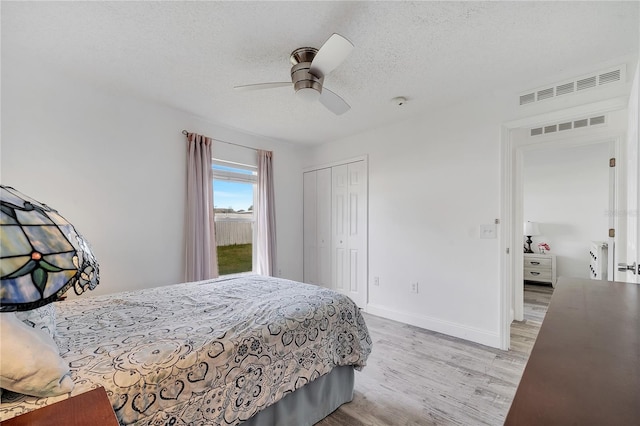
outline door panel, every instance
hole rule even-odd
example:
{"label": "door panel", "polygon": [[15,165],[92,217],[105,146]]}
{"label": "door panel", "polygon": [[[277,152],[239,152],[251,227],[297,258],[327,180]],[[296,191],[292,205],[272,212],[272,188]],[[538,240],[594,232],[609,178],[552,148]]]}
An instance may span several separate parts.
{"label": "door panel", "polygon": [[347,243],[350,254],[350,268],[349,275],[350,291],[348,294],[356,303],[359,307],[365,307],[367,302],[367,261],[366,256],[367,234],[366,220],[367,216],[367,194],[365,174],[366,174],[366,166],[364,161],[349,163],[347,167],[348,179],[349,213],[349,233],[347,237]]}
{"label": "door panel", "polygon": [[[640,63],[636,69],[629,102],[628,110],[627,155],[627,232],[626,261],[628,266],[633,266],[634,271],[627,269],[626,273],[619,273],[624,276],[624,281],[631,282],[640,283],[640,277],[638,267],[640,260],[640,253],[638,247],[640,240],[640,174],[639,170],[640,154],[640,115],[640,77],[639,73],[640,67]],[[625,259],[619,257],[620,262],[624,263]]]}
{"label": "door panel", "polygon": [[332,244],[334,248],[334,257],[335,261],[334,274],[334,282],[336,290],[344,292],[348,281],[349,274],[347,254],[347,238],[348,216],[346,199],[347,197],[347,188],[346,184],[347,178],[347,165],[332,167],[332,187],[333,209],[332,222],[334,231],[332,237]]}
{"label": "door panel", "polygon": [[350,272],[350,287],[349,287],[351,294],[357,294],[359,291],[358,268],[358,257],[359,253],[358,250],[349,250],[350,258],[349,268]]}
{"label": "door panel", "polygon": [[317,196],[316,200],[317,204],[317,238],[318,268],[317,283],[328,288],[332,288],[331,259],[331,168],[317,170]]}
{"label": "door panel", "polygon": [[303,277],[304,282],[313,284],[317,283],[317,231],[316,227],[317,215],[317,208],[316,204],[317,194],[317,175],[316,171],[303,173],[303,248],[304,252]]}
{"label": "door panel", "polygon": [[620,262],[627,265],[631,268],[635,263],[635,273],[630,268],[625,271],[620,271],[620,279],[629,282],[640,283],[638,273],[638,263],[640,258],[638,251],[638,241],[640,238],[640,216],[637,214],[639,206],[638,199],[640,195],[639,189],[640,185],[640,175],[638,172],[638,162],[640,158],[638,154],[638,140],[633,148],[629,143],[628,150],[629,160],[627,166],[627,221],[627,235],[626,256],[623,258],[619,258]]}
{"label": "door panel", "polygon": [[347,263],[346,260],[347,251],[343,248],[335,248],[335,267],[334,273],[335,279],[334,281],[336,290],[343,292],[345,291],[345,275],[349,272],[346,268]]}

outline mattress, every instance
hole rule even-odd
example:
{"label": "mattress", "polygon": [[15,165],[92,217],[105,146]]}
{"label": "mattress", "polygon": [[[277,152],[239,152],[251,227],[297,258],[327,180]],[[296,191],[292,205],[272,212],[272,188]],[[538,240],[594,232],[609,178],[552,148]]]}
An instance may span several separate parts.
{"label": "mattress", "polygon": [[[86,297],[56,303],[56,340],[63,359],[69,363],[75,386],[72,395],[104,385],[121,424],[208,424],[235,425],[248,419],[305,385],[325,375],[338,366],[364,367],[371,348],[371,340],[359,309],[348,297],[325,288],[282,279],[254,275],[189,283],[102,296]],[[67,397],[43,398],[30,397],[4,391],[0,408],[0,419],[6,419]]]}

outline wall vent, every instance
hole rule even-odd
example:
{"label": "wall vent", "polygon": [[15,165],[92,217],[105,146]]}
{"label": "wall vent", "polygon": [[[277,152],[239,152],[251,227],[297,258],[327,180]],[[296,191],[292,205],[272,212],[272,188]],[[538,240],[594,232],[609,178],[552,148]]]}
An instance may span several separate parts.
{"label": "wall vent", "polygon": [[619,66],[596,73],[584,76],[567,81],[529,91],[520,95],[519,102],[520,106],[574,93],[599,87],[605,85],[616,83],[620,83],[625,81],[626,67],[624,64]]}
{"label": "wall vent", "polygon": [[568,122],[564,123],[560,123],[558,126],[558,130],[560,131],[569,130],[572,128],[572,122]]}
{"label": "wall vent", "polygon": [[521,95],[520,98],[520,105],[522,105],[534,102],[536,101],[536,97],[535,93],[529,93],[531,94]]}
{"label": "wall vent", "polygon": [[569,82],[571,83],[567,83],[560,85],[556,86],[556,96],[560,96],[566,94],[573,93],[575,90],[575,83],[573,82]]}
{"label": "wall vent", "polygon": [[550,88],[542,90],[541,90],[537,92],[537,100],[541,100],[550,98],[554,97],[554,88]]}
{"label": "wall vent", "polygon": [[593,126],[602,125],[606,123],[606,115],[596,116],[587,118],[577,119],[576,120],[547,125],[530,129],[530,136],[540,136],[538,135],[567,131],[567,130],[583,128]]}
{"label": "wall vent", "polygon": [[621,80],[621,69],[617,69],[612,71],[601,74],[598,77],[600,85],[619,81]]}
{"label": "wall vent", "polygon": [[582,119],[574,121],[574,128],[580,128],[587,127],[588,125],[588,119]]}
{"label": "wall vent", "polygon": [[578,80],[576,83],[576,90],[579,91],[596,87],[596,76],[592,76],[587,78]]}

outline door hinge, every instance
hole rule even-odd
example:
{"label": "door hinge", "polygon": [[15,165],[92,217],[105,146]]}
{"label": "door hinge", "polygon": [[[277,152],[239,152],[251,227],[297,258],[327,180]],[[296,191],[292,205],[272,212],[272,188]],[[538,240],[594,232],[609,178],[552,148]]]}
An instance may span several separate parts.
{"label": "door hinge", "polygon": [[614,238],[615,236],[615,230],[616,229],[612,228],[610,229],[609,230],[609,237]]}
{"label": "door hinge", "polygon": [[609,163],[609,167],[616,167],[616,158],[610,158]]}

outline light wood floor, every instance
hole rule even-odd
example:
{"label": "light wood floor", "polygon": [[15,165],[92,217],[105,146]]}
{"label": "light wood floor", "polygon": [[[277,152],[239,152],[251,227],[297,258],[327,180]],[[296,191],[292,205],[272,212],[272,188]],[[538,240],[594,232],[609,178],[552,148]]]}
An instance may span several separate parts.
{"label": "light wood floor", "polygon": [[315,426],[339,426],[436,425],[502,425],[504,421],[551,297],[552,290],[551,286],[525,285],[525,321],[514,322],[511,329],[511,350],[503,351],[370,315],[365,316],[373,342],[373,351],[363,372],[356,372],[355,398]]}

